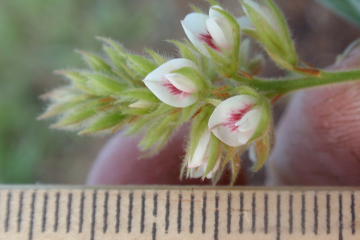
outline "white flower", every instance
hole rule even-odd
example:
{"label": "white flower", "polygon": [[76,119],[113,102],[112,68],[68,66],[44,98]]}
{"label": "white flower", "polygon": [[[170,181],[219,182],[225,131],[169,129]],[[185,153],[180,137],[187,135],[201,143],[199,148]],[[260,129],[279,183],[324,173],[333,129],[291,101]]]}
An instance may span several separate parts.
{"label": "white flower", "polygon": [[192,80],[180,74],[176,73],[171,73],[174,71],[184,67],[192,67],[198,69],[195,63],[187,59],[174,59],[165,63],[147,75],[143,81],[148,88],[162,101],[167,104],[176,107],[183,108],[191,105],[198,101],[199,97],[198,88]]}
{"label": "white flower", "polygon": [[[211,133],[209,130],[205,130],[204,134],[201,137],[192,157],[193,158],[190,157],[188,161],[188,169],[189,167],[191,169],[190,173],[190,177],[192,178],[196,178],[203,177],[203,174],[204,176],[206,170],[209,157],[210,149],[210,145]],[[209,174],[207,174],[206,178],[210,179],[213,175],[218,169],[220,164],[220,160],[218,158],[215,165],[215,166]]]}
{"label": "white flower", "polygon": [[183,27],[185,32],[189,39],[198,50],[206,56],[210,57],[209,53],[205,46],[205,44],[210,48],[217,52],[222,53],[223,51],[230,52],[233,46],[234,40],[233,33],[233,29],[227,19],[226,19],[218,12],[213,8],[223,9],[219,6],[214,6],[210,8],[209,15],[204,14],[200,13],[191,13],[187,15],[183,21],[181,21]]}
{"label": "white flower", "polygon": [[253,135],[259,123],[261,115],[261,107],[256,106],[258,99],[252,96],[248,95],[238,95],[230,98],[224,101],[217,106],[211,116],[208,124],[209,128],[213,133],[217,137],[226,144],[233,147],[236,147],[247,143]]}

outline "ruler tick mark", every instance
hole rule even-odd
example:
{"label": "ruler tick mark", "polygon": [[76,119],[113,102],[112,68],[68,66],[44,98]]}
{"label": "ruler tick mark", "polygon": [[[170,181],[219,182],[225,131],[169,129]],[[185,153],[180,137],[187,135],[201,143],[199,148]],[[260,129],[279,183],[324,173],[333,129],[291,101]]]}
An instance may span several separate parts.
{"label": "ruler tick mark", "polygon": [[330,234],[331,229],[330,226],[331,209],[330,204],[331,198],[330,194],[327,194],[326,199],[326,212],[327,210],[326,218],[326,222],[327,234]]}
{"label": "ruler tick mark", "polygon": [[352,235],[356,234],[355,233],[355,222],[356,218],[355,213],[355,196],[353,191],[351,194],[351,221]]}
{"label": "ruler tick mark", "polygon": [[143,193],[141,199],[142,197],[141,213],[140,231],[140,233],[143,233],[144,232],[145,224],[144,225],[145,219],[145,202],[146,198],[145,193]]}
{"label": "ruler tick mark", "polygon": [[190,209],[190,223],[189,230],[191,234],[193,233],[194,223],[194,195],[192,192],[191,196]]}
{"label": "ruler tick mark", "polygon": [[239,228],[239,233],[243,233],[243,226],[244,210],[244,195],[241,191],[240,196],[240,213]]}
{"label": "ruler tick mark", "polygon": [[177,224],[178,224],[177,229],[179,235],[181,231],[182,212],[182,195],[183,194],[179,193],[178,200],[178,209]]}
{"label": "ruler tick mark", "polygon": [[343,219],[342,204],[342,199],[343,197],[341,193],[339,193],[339,240],[343,240]]}
{"label": "ruler tick mark", "polygon": [[319,214],[318,209],[318,200],[317,195],[315,192],[314,199],[314,234],[317,235],[318,233],[318,212]]}
{"label": "ruler tick mark", "polygon": [[305,227],[305,219],[306,221],[305,217],[306,219],[305,213],[306,209],[305,208],[305,194],[302,194],[302,198],[301,196],[302,201],[301,216],[301,224],[302,234],[304,235],[306,230]]}
{"label": "ruler tick mark", "polygon": [[154,202],[153,215],[153,216],[157,217],[157,204],[158,206],[157,202],[158,198],[158,195],[155,191],[153,201]]}
{"label": "ruler tick mark", "polygon": [[268,234],[268,194],[265,194],[264,197],[264,233],[267,234]]}
{"label": "ruler tick mark", "polygon": [[5,227],[5,232],[8,232],[9,228],[10,215],[11,205],[11,201],[12,195],[10,191],[7,196],[7,200],[6,213],[6,218],[4,223]]}
{"label": "ruler tick mark", "polygon": [[47,206],[48,198],[48,194],[46,191],[44,194],[43,207],[42,222],[42,232],[45,232],[46,228],[47,212]]}
{"label": "ruler tick mark", "polygon": [[231,193],[228,193],[227,206],[228,204],[227,209],[227,233],[230,234],[231,232],[231,206],[232,197]]}
{"label": "ruler tick mark", "polygon": [[129,195],[129,202],[128,217],[128,233],[132,232],[131,231],[132,225],[132,218],[133,202],[133,194],[132,191]]}
{"label": "ruler tick mark", "polygon": [[55,214],[54,230],[55,233],[58,229],[59,213],[59,206],[60,196],[60,192],[57,192],[56,195],[55,211],[54,216]]}
{"label": "ruler tick mark", "polygon": [[252,225],[251,230],[253,235],[256,231],[256,193],[253,193],[252,196]]}
{"label": "ruler tick mark", "polygon": [[207,196],[206,192],[203,192],[203,199],[202,214],[202,233],[205,234],[206,230],[206,206]]}
{"label": "ruler tick mark", "polygon": [[19,205],[18,217],[17,224],[18,224],[17,227],[17,232],[20,232],[21,230],[22,214],[23,203],[24,193],[22,190],[20,194]]}
{"label": "ruler tick mark", "polygon": [[167,191],[166,198],[166,202],[165,209],[166,207],[165,220],[165,231],[166,235],[168,233],[169,225],[169,216],[170,212],[169,214],[170,208],[170,191]]}
{"label": "ruler tick mark", "polygon": [[85,195],[84,191],[82,191],[81,196],[80,205],[79,220],[79,231],[77,232],[82,233],[83,221],[84,211],[84,207]]}
{"label": "ruler tick mark", "polygon": [[36,196],[36,192],[35,191],[32,195],[31,208],[29,230],[29,240],[32,240],[33,239],[33,235],[34,221],[35,205]]}
{"label": "ruler tick mark", "polygon": [[215,198],[215,214],[214,212],[215,217],[214,232],[214,240],[218,240],[219,228],[219,195],[220,194],[216,193]]}
{"label": "ruler tick mark", "polygon": [[67,209],[68,207],[67,211],[68,209],[67,216],[67,227],[66,232],[68,233],[70,232],[71,220],[71,215],[72,199],[72,193],[69,193],[68,196],[68,202]]}
{"label": "ruler tick mark", "polygon": [[97,204],[96,205],[97,198],[97,190],[94,190],[93,194],[92,211],[91,229],[91,235],[90,239],[93,240],[94,240],[95,234],[96,218],[96,212]]}
{"label": "ruler tick mark", "polygon": [[152,231],[152,240],[156,240],[156,224],[154,221]]}
{"label": "ruler tick mark", "polygon": [[280,240],[281,230],[281,207],[280,209],[281,205],[281,196],[279,193],[277,196],[277,208],[276,206],[277,212],[276,218],[277,224],[276,223],[277,233],[277,238],[275,239]]}
{"label": "ruler tick mark", "polygon": [[120,211],[121,197],[121,193],[119,192],[117,196],[116,209],[116,217],[115,232],[118,233],[119,233],[120,223]]}
{"label": "ruler tick mark", "polygon": [[109,193],[110,192],[106,191],[105,194],[103,210],[104,211],[103,214],[103,233],[106,233],[107,232],[108,224],[108,207]]}
{"label": "ruler tick mark", "polygon": [[289,199],[289,234],[292,234],[293,232],[293,196],[290,192]]}

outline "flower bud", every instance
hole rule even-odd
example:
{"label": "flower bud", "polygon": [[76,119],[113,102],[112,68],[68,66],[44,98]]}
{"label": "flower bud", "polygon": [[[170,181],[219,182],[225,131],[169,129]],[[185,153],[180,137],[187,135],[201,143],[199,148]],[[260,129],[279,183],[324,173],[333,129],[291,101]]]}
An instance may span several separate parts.
{"label": "flower bud", "polygon": [[216,107],[209,120],[208,125],[209,129],[213,132],[213,134],[226,144],[232,147],[236,147],[247,144],[262,136],[268,127],[270,122],[269,107],[262,102],[267,100],[260,100],[260,98],[250,95],[243,94],[243,95],[234,96],[224,101]]}
{"label": "flower bud", "polygon": [[[234,45],[235,38],[234,37],[234,33],[235,31],[233,27],[234,23],[232,22],[230,17],[226,17],[217,11],[216,9],[224,11],[221,7],[217,5],[210,8],[209,15],[201,13],[191,13],[187,15],[183,21],[181,21],[183,27],[185,32],[189,39],[193,44],[200,52],[208,57],[211,57],[208,48],[218,53],[228,56],[232,52]],[[236,21],[233,22],[237,25]]]}
{"label": "flower bud", "polygon": [[[211,133],[209,130],[205,130],[205,131],[201,137],[195,150],[193,155],[189,156],[188,163],[188,169],[190,169],[190,178],[196,178],[203,177],[206,172],[208,163],[209,163],[210,149],[210,145]],[[211,171],[205,177],[209,179],[212,178],[213,174],[217,171],[220,165],[220,159],[216,159],[216,161],[215,165]]]}
{"label": "flower bud", "polygon": [[267,4],[267,6],[261,5],[251,0],[244,0],[243,4],[243,8],[246,14],[251,21],[252,25],[243,17],[238,20],[239,24],[244,28],[243,31],[258,40],[263,46],[273,60],[282,67],[290,70],[296,67],[298,59],[290,34],[290,32],[285,19],[279,8],[270,0],[264,0]]}
{"label": "flower bud", "polygon": [[143,81],[148,88],[163,102],[174,107],[184,108],[193,104],[199,99],[199,88],[194,82],[194,81],[183,75],[178,73],[173,73],[173,72],[182,68],[190,67],[196,70],[197,68],[196,64],[191,61],[187,59],[174,59],[169,61],[157,68],[153,71],[147,75]]}

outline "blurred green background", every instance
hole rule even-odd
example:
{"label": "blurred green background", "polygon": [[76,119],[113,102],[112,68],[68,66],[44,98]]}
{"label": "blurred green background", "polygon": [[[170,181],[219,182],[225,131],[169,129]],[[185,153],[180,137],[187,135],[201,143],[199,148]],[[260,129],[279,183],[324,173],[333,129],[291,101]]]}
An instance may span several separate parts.
{"label": "blurred green background", "polygon": [[[79,49],[96,52],[101,52],[101,45],[93,36],[103,36],[117,39],[135,52],[141,53],[144,46],[175,54],[174,49],[162,40],[185,37],[179,21],[190,11],[187,0],[57,0],[1,0],[0,5],[0,183],[71,183],[82,184],[94,158],[107,138],[80,137],[73,133],[56,131],[48,128],[52,121],[37,121],[36,117],[46,108],[46,104],[40,100],[39,96],[55,87],[65,83],[62,78],[53,74],[53,70],[72,67],[79,68],[86,66],[73,49]],[[337,55],[352,41],[359,35],[355,28],[311,0],[296,1],[278,0],[277,3],[281,6],[289,20],[301,58],[314,65],[322,67],[332,63]],[[234,13],[237,13],[238,4],[236,0],[232,1],[226,0],[224,5]],[[276,75],[280,72],[270,64],[266,69],[267,75]],[[206,6],[201,0],[193,0],[195,5]],[[337,31],[343,32],[340,36]]]}

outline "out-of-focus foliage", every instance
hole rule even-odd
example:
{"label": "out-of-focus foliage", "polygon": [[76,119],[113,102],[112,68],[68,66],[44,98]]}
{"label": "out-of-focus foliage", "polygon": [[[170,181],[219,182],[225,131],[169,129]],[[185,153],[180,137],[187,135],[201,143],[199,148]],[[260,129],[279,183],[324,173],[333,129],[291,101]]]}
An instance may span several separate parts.
{"label": "out-of-focus foliage", "polygon": [[33,182],[38,179],[36,172],[41,162],[49,158],[54,158],[85,144],[85,139],[72,134],[49,130],[47,124],[36,120],[45,107],[39,96],[56,85],[62,84],[61,77],[53,75],[53,70],[61,67],[76,66],[80,67],[84,65],[77,55],[70,53],[79,46],[83,49],[96,49],[99,45],[94,36],[109,36],[121,40],[129,46],[143,45],[144,40],[154,38],[152,32],[157,22],[162,21],[159,12],[165,12],[164,8],[169,8],[169,3],[162,1],[150,1],[106,0],[102,1],[92,0],[61,1],[25,0],[13,0],[11,1],[0,1],[0,183],[22,183]]}
{"label": "out-of-focus foliage", "polygon": [[317,0],[327,6],[333,10],[340,15],[356,24],[356,25],[360,27],[360,0]]}

